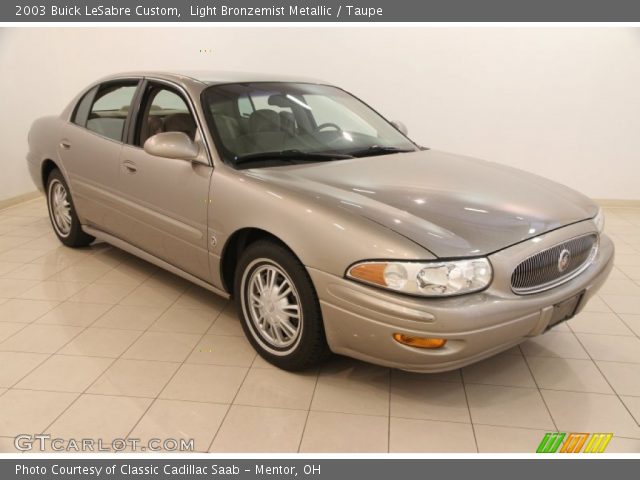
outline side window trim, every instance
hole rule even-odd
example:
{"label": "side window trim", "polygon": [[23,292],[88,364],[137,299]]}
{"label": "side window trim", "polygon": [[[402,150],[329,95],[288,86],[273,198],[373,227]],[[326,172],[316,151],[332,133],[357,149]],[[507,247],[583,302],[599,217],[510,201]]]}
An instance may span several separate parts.
{"label": "side window trim", "polygon": [[130,146],[137,146],[134,144],[135,140],[136,132],[141,121],[141,108],[146,96],[146,92],[149,81],[144,77],[139,83],[133,98],[133,106],[127,119],[124,143]]}
{"label": "side window trim", "polygon": [[[100,86],[101,85],[95,85],[87,90],[80,98],[76,104],[73,110],[72,114],[70,118],[71,123],[79,126],[85,128],[88,120],[91,109],[93,105],[95,96]],[[86,100],[88,103],[88,108],[87,108],[82,122],[79,122],[77,117],[79,110],[81,106]]]}
{"label": "side window trim", "polygon": [[[158,88],[169,91],[177,96],[183,101],[194,121],[196,125],[196,131],[204,141],[204,135],[201,129],[195,109],[187,93],[177,86],[171,83],[152,78],[144,78],[135,97],[136,105],[131,127],[128,133],[128,139],[127,144],[133,147],[144,148],[136,143],[137,137],[143,121],[143,117],[148,106],[153,88]],[[207,152],[207,159],[209,157]]]}
{"label": "side window trim", "polygon": [[[208,166],[214,167],[213,153],[205,132],[206,123],[204,123],[198,113],[195,101],[183,87],[178,84],[168,80],[151,77],[145,77],[141,80],[147,84],[151,82],[159,85],[167,87],[176,92],[185,102],[196,123],[196,134],[200,137],[206,160]],[[136,118],[133,132],[132,142],[135,142],[135,132],[137,128],[137,124],[140,119]],[[144,99],[140,97],[140,102],[138,108],[142,110]],[[131,143],[129,146],[137,148],[142,148]],[[142,94],[146,93],[146,85]]]}
{"label": "side window trim", "polygon": [[[109,80],[99,84],[94,87],[95,90],[89,110],[87,121],[83,127],[88,131],[107,140],[123,144],[128,136],[128,130],[131,119],[132,111],[135,107],[135,99],[142,82],[142,78],[123,78],[119,79]],[[100,99],[95,98],[96,96],[102,89],[112,85],[129,86],[135,86],[136,90],[133,95],[130,103],[120,139],[115,139],[102,134],[96,131],[88,129],[86,125],[96,102]]]}
{"label": "side window trim", "polygon": [[[166,89],[179,96],[189,108],[188,103],[184,100],[183,95],[172,86],[152,79],[145,78],[143,82],[143,87],[140,89],[135,117],[127,144],[130,146],[138,148],[143,148],[143,146],[138,144],[138,139],[143,122],[145,114],[150,107],[151,97],[154,88],[161,88]],[[189,110],[193,117],[193,112],[189,109]]]}

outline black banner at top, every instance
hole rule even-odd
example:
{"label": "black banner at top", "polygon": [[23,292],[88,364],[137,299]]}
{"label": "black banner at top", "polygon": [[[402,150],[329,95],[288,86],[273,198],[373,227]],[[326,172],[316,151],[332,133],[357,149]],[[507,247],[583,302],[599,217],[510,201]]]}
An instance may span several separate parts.
{"label": "black banner at top", "polygon": [[635,0],[279,0],[44,0],[3,0],[0,4],[0,22],[234,22],[640,22],[640,1]]}

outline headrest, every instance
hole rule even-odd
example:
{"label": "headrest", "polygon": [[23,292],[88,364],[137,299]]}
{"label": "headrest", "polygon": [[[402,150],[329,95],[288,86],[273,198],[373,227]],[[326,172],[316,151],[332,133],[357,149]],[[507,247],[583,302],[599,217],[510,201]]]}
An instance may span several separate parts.
{"label": "headrest", "polygon": [[273,110],[267,109],[261,109],[253,112],[249,118],[249,127],[251,132],[270,132],[279,131],[280,121],[278,113]]}
{"label": "headrest", "polygon": [[279,112],[281,130],[282,130],[292,135],[295,133],[295,118],[292,112],[284,111]]}
{"label": "headrest", "polygon": [[175,113],[167,116],[164,120],[164,131],[169,132],[173,131],[182,132],[187,134],[191,136],[194,134],[196,127],[195,123],[191,115],[187,113]]}

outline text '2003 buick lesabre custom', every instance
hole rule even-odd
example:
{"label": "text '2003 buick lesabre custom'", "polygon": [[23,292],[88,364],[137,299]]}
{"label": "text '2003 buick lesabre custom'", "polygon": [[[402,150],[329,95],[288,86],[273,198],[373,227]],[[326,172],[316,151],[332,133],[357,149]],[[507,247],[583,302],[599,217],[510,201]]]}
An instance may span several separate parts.
{"label": "text '2003 buick lesabre custom'", "polygon": [[28,164],[35,183],[46,192],[52,225],[61,242],[70,247],[89,246],[97,237],[227,298],[233,298],[247,338],[262,357],[281,368],[295,370],[314,366],[332,352],[404,370],[431,372],[454,369],[500,352],[543,332],[578,313],[606,279],[613,263],[614,246],[603,232],[604,220],[601,210],[586,197],[557,183],[505,166],[427,149],[410,140],[402,123],[390,122],[346,91],[319,81],[240,74],[139,72],[108,77],[83,90],[60,115],[36,120],[29,134]]}

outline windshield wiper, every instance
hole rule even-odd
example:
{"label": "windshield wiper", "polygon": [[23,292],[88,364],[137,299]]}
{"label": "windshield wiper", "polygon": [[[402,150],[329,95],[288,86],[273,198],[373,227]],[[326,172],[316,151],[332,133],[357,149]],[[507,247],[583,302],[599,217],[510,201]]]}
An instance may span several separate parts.
{"label": "windshield wiper", "polygon": [[413,149],[409,149],[390,146],[373,145],[366,148],[350,152],[351,155],[355,157],[363,157],[371,155],[378,155],[398,153],[406,153],[416,151]]}
{"label": "windshield wiper", "polygon": [[258,152],[234,157],[234,164],[238,165],[251,162],[258,160],[262,160],[283,159],[293,161],[299,160],[304,161],[328,161],[332,160],[353,158],[352,155],[334,153],[314,152],[307,152],[295,149],[290,149],[286,150],[265,152]]}

